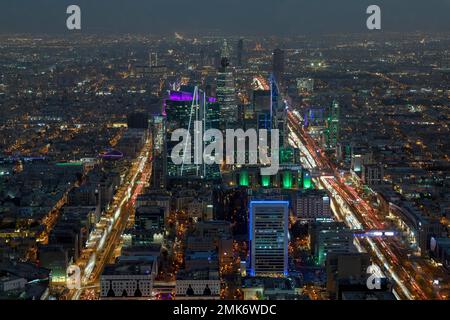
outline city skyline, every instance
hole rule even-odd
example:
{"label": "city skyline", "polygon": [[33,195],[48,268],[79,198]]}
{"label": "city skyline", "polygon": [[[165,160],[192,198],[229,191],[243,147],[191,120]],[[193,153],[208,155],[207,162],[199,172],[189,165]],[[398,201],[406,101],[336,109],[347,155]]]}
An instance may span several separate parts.
{"label": "city skyline", "polygon": [[[242,308],[271,305],[301,307],[309,300],[442,300],[450,300],[450,27],[441,18],[450,2],[434,1],[437,6],[380,1],[381,21],[375,5],[372,22],[366,10],[370,2],[347,1],[339,5],[331,1],[309,3],[302,1],[224,1],[215,5],[202,0],[182,6],[180,0],[129,2],[79,1],[82,16],[66,22],[66,1],[47,0],[30,6],[25,14],[13,3],[0,18],[0,300],[53,300],[144,301],[167,309],[170,315],[215,315],[219,303],[232,305],[223,309],[237,316]],[[20,26],[16,15],[22,13],[24,23]],[[186,307],[195,300],[199,309]],[[172,299],[170,307],[158,302]]]}

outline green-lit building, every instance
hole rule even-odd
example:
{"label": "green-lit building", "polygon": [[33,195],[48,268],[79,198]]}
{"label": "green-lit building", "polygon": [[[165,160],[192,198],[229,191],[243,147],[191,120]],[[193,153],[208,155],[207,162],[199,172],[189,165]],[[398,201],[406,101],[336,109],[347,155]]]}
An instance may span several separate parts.
{"label": "green-lit building", "polygon": [[343,253],[354,252],[356,249],[353,244],[354,231],[350,229],[342,222],[319,222],[311,224],[309,232],[311,239],[310,241],[311,251],[318,265],[324,265],[326,260],[326,256],[331,253]]}

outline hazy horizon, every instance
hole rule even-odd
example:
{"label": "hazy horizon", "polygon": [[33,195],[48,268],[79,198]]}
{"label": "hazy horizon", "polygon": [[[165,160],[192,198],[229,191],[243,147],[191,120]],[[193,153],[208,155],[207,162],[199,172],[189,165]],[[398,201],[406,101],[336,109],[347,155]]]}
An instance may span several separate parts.
{"label": "hazy horizon", "polygon": [[446,16],[450,9],[450,0],[431,0],[426,2],[418,0],[380,0],[376,1],[362,0],[343,0],[338,3],[334,0],[317,0],[313,2],[302,0],[195,0],[188,4],[186,0],[85,0],[0,0],[3,7],[0,13],[0,33],[28,33],[63,34],[68,32],[65,25],[67,17],[66,11],[67,5],[78,4],[82,11],[82,32],[88,34],[106,34],[147,33],[164,35],[179,32],[190,34],[201,33],[210,33],[228,35],[238,34],[247,35],[274,35],[287,36],[296,34],[303,35],[368,32],[366,25],[366,8],[372,4],[380,5],[382,12],[382,32],[446,32],[450,30],[450,19]]}

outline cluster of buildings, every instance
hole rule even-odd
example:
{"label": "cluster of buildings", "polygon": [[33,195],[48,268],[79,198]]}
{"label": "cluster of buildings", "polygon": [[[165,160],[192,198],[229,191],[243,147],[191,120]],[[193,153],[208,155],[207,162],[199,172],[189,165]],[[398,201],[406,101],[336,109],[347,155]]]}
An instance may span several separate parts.
{"label": "cluster of buildings", "polygon": [[[1,67],[0,101],[4,107],[0,111],[0,262],[0,294],[28,297],[46,297],[33,292],[39,288],[60,289],[64,293],[69,265],[89,266],[93,258],[96,263],[88,282],[93,285],[96,298],[105,299],[395,299],[395,281],[381,271],[382,285],[374,290],[368,287],[368,269],[379,262],[374,255],[361,248],[360,242],[371,230],[355,230],[339,215],[343,205],[319,183],[321,178],[335,174],[372,208],[387,230],[394,230],[402,251],[418,259],[430,259],[448,270],[449,260],[448,134],[448,59],[441,57],[446,41],[438,36],[434,47],[417,53],[417,34],[399,42],[388,39],[336,38],[317,41],[294,37],[286,43],[276,39],[238,38],[172,39],[136,38],[129,50],[122,49],[131,39],[105,37],[100,44],[90,37],[77,39],[77,46],[61,41],[57,50],[45,39],[38,43],[42,51],[59,50],[57,55],[33,52],[37,39],[26,39],[23,59],[14,63],[15,44],[4,39],[10,50],[0,53]],[[264,175],[262,169],[269,167],[271,161],[250,161],[260,155],[248,148],[234,152],[228,162],[207,163],[194,147],[214,144],[214,137],[202,136],[210,129],[223,134],[228,130],[268,130],[271,139],[275,128],[279,133],[279,150],[270,150],[270,159],[279,159],[279,170],[273,175]],[[297,145],[287,114],[293,111],[302,127],[321,149],[313,152],[328,157],[334,172],[323,172],[311,166],[306,151]],[[181,128],[194,140],[183,148],[173,136]],[[10,263],[20,263],[23,268],[33,268],[29,276],[11,269]],[[236,145],[250,146],[256,139],[236,137]],[[186,161],[180,164],[173,161],[174,151]],[[110,50],[91,51],[92,46],[107,46]],[[118,241],[108,242],[113,232],[118,232]],[[143,157],[149,157],[146,165],[138,166]],[[246,164],[235,161],[244,157]],[[151,163],[149,176],[145,168]]]}

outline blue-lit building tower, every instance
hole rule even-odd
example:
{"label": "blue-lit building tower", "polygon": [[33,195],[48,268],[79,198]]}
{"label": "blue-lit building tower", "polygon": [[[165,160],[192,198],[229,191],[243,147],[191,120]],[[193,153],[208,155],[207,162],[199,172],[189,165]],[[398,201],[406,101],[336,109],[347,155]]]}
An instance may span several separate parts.
{"label": "blue-lit building tower", "polygon": [[255,276],[285,276],[288,272],[288,225],[289,201],[251,201],[249,208],[249,231],[250,253],[250,275]]}

